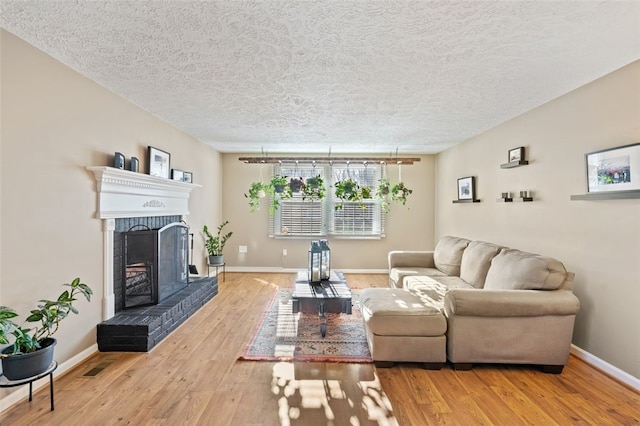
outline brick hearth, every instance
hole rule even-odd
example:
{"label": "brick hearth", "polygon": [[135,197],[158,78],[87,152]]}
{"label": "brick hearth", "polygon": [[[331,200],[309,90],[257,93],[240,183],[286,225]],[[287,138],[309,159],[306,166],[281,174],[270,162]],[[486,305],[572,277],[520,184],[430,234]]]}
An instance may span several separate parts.
{"label": "brick hearth", "polygon": [[115,351],[138,352],[146,352],[150,350],[218,293],[218,285],[217,278],[190,278],[189,286],[162,301],[157,305],[134,308],[119,312],[113,317],[97,325],[97,337],[99,350],[103,352]]}

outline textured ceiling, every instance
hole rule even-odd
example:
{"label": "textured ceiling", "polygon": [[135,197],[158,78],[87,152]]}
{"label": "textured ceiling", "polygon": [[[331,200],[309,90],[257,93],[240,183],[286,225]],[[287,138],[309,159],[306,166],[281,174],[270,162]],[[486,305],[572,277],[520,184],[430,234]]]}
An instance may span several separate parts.
{"label": "textured ceiling", "polygon": [[640,2],[562,1],[297,1],[291,0],[231,1],[1,1],[0,25],[79,72],[222,152],[281,152],[335,153],[434,153],[465,140],[640,58]]}

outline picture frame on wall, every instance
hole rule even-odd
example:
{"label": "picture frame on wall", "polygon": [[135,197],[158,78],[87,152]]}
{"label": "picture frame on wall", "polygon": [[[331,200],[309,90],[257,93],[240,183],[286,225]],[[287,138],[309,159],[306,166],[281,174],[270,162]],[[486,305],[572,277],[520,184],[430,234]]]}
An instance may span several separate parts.
{"label": "picture frame on wall", "polygon": [[193,183],[193,173],[191,172],[186,172],[186,170],[183,174],[183,181],[189,183]]}
{"label": "picture frame on wall", "polygon": [[170,154],[167,152],[151,146],[148,146],[148,175],[169,179],[171,170],[170,167]]}
{"label": "picture frame on wall", "polygon": [[508,151],[508,162],[519,162],[524,160],[524,147],[517,147],[519,148],[514,148]]}
{"label": "picture frame on wall", "polygon": [[588,193],[603,193],[625,191],[640,191],[640,143],[633,144],[601,150],[585,154],[587,178],[587,189]]}
{"label": "picture frame on wall", "polygon": [[183,181],[184,179],[184,171],[177,169],[172,169],[172,174],[171,176],[172,180],[177,181]]}
{"label": "picture frame on wall", "polygon": [[464,177],[457,180],[458,198],[459,201],[466,200],[476,200],[475,187],[475,179],[472,175],[468,177]]}

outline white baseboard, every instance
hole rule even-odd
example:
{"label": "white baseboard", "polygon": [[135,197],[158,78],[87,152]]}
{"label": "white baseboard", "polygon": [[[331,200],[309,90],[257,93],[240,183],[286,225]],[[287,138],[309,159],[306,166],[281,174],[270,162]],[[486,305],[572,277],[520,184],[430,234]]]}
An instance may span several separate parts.
{"label": "white baseboard", "polygon": [[[235,266],[231,267],[227,266],[226,269],[227,272],[262,273],[295,273],[305,268],[294,268],[272,267],[251,267]],[[388,274],[388,269],[346,269],[338,268],[338,270],[344,273],[363,274]]]}
{"label": "white baseboard", "polygon": [[[98,351],[98,346],[95,344],[71,358],[58,366],[54,373],[54,378],[65,373],[85,360]],[[26,383],[24,386],[16,387],[16,390],[0,400],[0,413],[3,412],[24,399],[28,398],[29,392],[29,388]],[[48,376],[47,376],[33,383],[33,393],[35,393],[42,387],[48,386],[49,382]],[[46,409],[49,409],[48,404]]]}
{"label": "white baseboard", "polygon": [[588,352],[572,344],[571,347],[571,353],[578,358],[586,362],[596,368],[601,370],[605,373],[626,384],[640,391],[640,379],[637,378],[614,366]]}

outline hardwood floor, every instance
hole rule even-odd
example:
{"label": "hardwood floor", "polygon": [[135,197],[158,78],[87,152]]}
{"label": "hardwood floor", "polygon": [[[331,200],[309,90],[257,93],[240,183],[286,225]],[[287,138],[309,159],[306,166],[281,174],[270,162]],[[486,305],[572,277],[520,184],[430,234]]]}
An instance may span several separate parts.
{"label": "hardwood floor", "polygon": [[[445,424],[458,425],[566,425],[570,424],[621,425],[640,424],[640,393],[615,381],[573,356],[561,375],[544,374],[534,366],[475,366],[471,371],[453,371],[449,366],[437,371],[423,370],[419,366],[409,364],[378,370],[372,364],[302,363],[236,361],[248,341],[277,288],[291,286],[293,274],[228,273],[218,295],[194,316],[149,353],[99,353],[55,381],[56,410],[50,413],[48,387],[35,393],[33,402],[22,401],[0,415],[0,425],[149,425],[350,425],[386,424],[417,425]],[[346,274],[353,288],[387,287],[387,276]]]}

